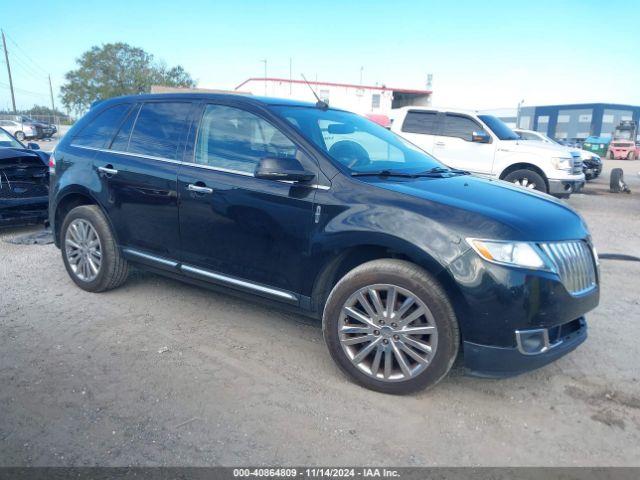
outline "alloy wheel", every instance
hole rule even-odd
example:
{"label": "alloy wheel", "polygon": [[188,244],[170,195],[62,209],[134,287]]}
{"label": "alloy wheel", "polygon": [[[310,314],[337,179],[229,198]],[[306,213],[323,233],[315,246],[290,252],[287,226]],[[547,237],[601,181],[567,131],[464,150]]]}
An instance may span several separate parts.
{"label": "alloy wheel", "polygon": [[341,347],[353,365],[370,377],[384,382],[400,382],[416,377],[429,366],[436,352],[438,336],[435,320],[429,308],[414,294],[408,290],[392,284],[376,284],[361,288],[350,296],[342,308],[338,334]]}
{"label": "alloy wheel", "polygon": [[523,178],[516,179],[513,183],[521,187],[529,189],[535,189],[536,187],[536,183],[530,180],[526,177],[521,177]]}
{"label": "alloy wheel", "polygon": [[94,227],[86,220],[78,218],[72,221],[67,230],[65,236],[65,254],[72,271],[81,281],[90,282],[95,280],[99,273],[102,261],[102,248],[100,240]]}

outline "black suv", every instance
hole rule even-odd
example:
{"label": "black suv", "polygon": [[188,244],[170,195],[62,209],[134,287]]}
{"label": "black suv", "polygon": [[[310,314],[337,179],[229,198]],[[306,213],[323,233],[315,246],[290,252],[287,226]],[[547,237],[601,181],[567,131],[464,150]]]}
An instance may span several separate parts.
{"label": "black suv", "polygon": [[587,337],[584,314],[598,305],[599,295],[597,257],[586,225],[572,209],[551,197],[447,168],[429,155],[384,128],[360,116],[318,104],[235,95],[193,94],[164,94],[115,98],[98,104],[68,132],[51,157],[50,221],[68,274],[84,291],[101,292],[124,283],[130,265],[241,295],[246,294],[322,319],[324,336],[331,354],[341,369],[365,387],[391,393],[405,393],[433,385],[446,375],[460,351],[468,371],[487,376],[506,376],[539,367],[571,351]]}

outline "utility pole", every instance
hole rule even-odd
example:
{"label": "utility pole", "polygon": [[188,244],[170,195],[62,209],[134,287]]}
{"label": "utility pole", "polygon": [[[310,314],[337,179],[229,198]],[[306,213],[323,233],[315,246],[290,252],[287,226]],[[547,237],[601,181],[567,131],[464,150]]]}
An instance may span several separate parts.
{"label": "utility pole", "polygon": [[290,89],[290,95],[292,95],[292,59],[290,56],[289,61],[289,65],[290,83],[289,81]]}
{"label": "utility pole", "polygon": [[54,97],[53,94],[51,79],[50,75],[48,75],[49,84],[50,90],[50,94],[52,110],[55,111]]}
{"label": "utility pole", "polygon": [[260,61],[264,63],[264,93],[266,97],[267,95],[267,59],[264,59]]}
{"label": "utility pole", "polygon": [[16,114],[16,107],[14,90],[13,85],[11,72],[7,49],[6,44],[5,36],[3,31],[1,31],[4,50],[5,58],[7,69],[11,94],[13,113]]}
{"label": "utility pole", "polygon": [[516,128],[520,128],[520,124],[519,126],[520,120],[520,116],[522,104],[524,103],[524,99],[523,99],[518,103],[517,107],[516,118]]}
{"label": "utility pole", "polygon": [[360,86],[362,86],[363,82],[363,72],[364,68],[362,65],[360,68]]}

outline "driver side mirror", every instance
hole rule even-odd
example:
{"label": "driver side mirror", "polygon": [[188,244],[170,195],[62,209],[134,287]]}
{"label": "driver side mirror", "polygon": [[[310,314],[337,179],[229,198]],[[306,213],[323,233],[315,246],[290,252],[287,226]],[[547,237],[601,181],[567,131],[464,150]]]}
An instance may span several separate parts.
{"label": "driver side mirror", "polygon": [[298,182],[311,180],[315,177],[314,173],[304,169],[303,165],[296,158],[276,157],[266,157],[261,159],[256,167],[254,175],[257,178],[272,180],[281,180]]}
{"label": "driver side mirror", "polygon": [[472,135],[472,139],[471,141],[475,143],[491,143],[491,138],[486,132],[482,131],[478,132],[473,132]]}
{"label": "driver side mirror", "polygon": [[38,150],[40,149],[39,144],[33,142],[29,142],[28,144],[27,142],[27,148],[33,150]]}

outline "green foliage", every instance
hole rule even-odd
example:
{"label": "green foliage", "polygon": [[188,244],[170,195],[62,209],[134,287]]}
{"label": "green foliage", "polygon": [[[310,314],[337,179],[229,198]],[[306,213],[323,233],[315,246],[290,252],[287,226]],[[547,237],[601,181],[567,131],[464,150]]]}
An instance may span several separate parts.
{"label": "green foliage", "polygon": [[95,46],[81,55],[77,60],[78,68],[68,72],[65,76],[66,82],[61,88],[61,94],[62,102],[66,108],[78,114],[88,109],[94,101],[122,95],[148,93],[153,85],[160,85],[178,87],[194,87],[195,83],[191,76],[180,66],[169,68],[163,63],[155,61],[152,55],[139,48],[133,47],[125,43],[112,43],[100,46]]}

